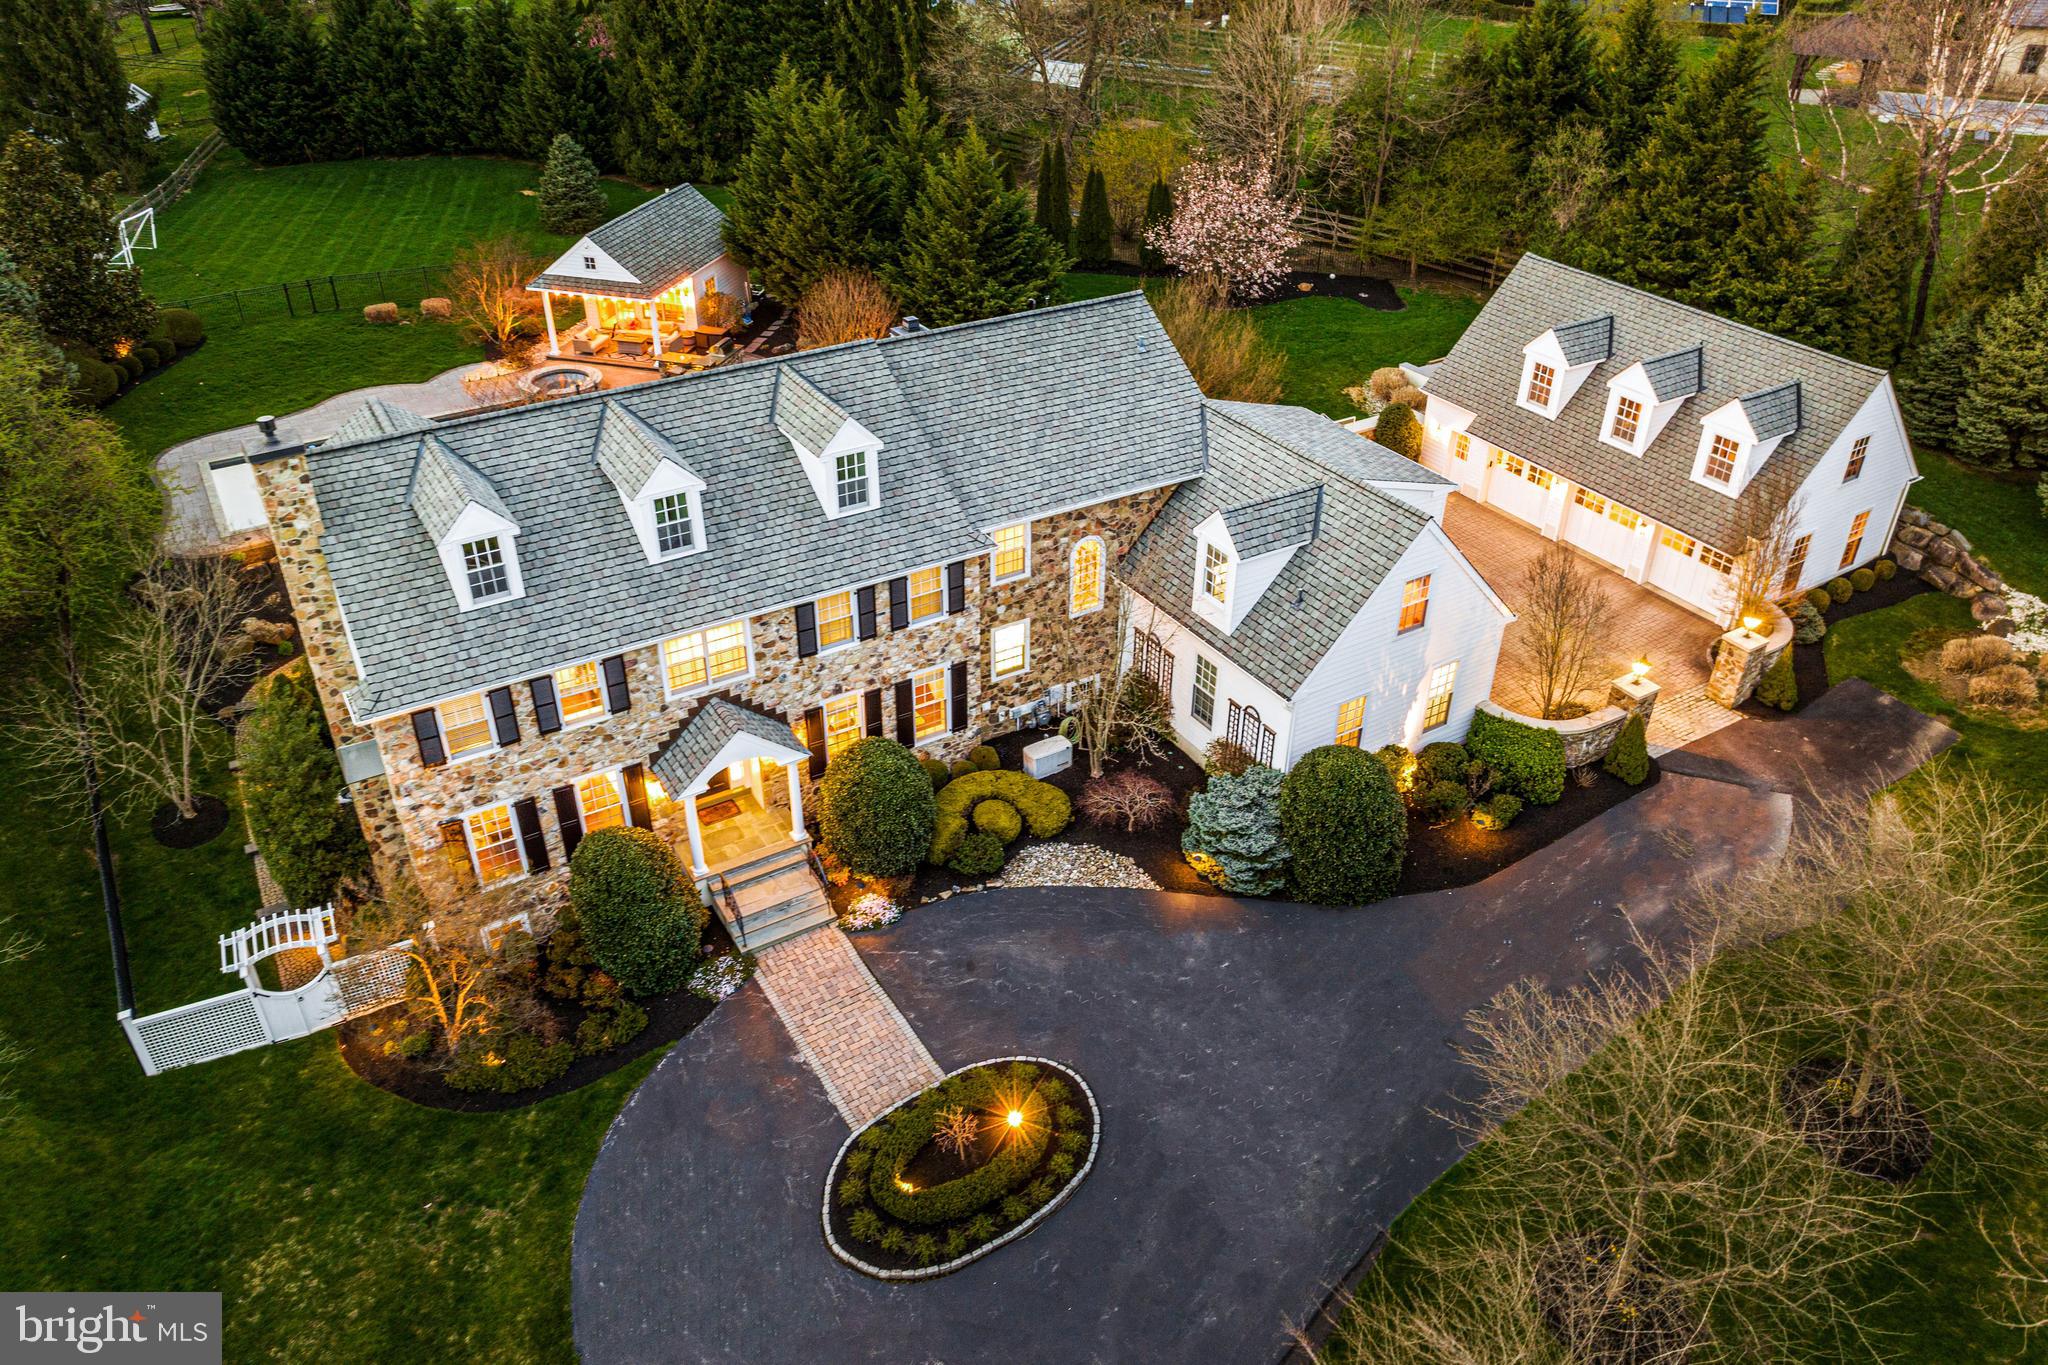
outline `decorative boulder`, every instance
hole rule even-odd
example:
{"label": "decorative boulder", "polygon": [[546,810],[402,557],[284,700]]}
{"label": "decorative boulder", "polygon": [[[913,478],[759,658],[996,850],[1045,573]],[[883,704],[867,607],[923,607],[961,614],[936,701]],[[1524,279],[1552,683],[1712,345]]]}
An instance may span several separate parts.
{"label": "decorative boulder", "polygon": [[446,319],[452,316],[452,302],[447,298],[439,297],[421,299],[420,312],[423,318]]}
{"label": "decorative boulder", "polygon": [[365,320],[373,324],[395,324],[398,320],[399,314],[397,305],[392,302],[383,302],[365,306],[363,311]]}
{"label": "decorative boulder", "polygon": [[2008,615],[2007,605],[2002,597],[1989,592],[1984,592],[1970,600],[1971,615],[1980,623],[1987,623],[2004,618]]}

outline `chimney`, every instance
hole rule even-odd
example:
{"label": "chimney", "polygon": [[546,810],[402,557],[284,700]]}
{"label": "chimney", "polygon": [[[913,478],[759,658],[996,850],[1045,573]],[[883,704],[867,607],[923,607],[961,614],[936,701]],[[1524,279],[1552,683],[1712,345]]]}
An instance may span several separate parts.
{"label": "chimney", "polygon": [[266,414],[258,417],[257,424],[267,443],[276,441],[276,424],[277,420],[275,416]]}
{"label": "chimney", "polygon": [[891,329],[891,336],[903,336],[927,330],[919,319],[913,315],[906,315],[899,324]]}

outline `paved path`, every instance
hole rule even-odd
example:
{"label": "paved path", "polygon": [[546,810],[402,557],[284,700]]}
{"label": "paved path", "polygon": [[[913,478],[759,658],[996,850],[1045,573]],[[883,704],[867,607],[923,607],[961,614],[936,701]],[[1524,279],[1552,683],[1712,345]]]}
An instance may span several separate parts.
{"label": "paved path", "polygon": [[840,928],[830,924],[762,950],[758,956],[758,980],[804,1059],[818,1077],[828,1097],[850,1127],[858,1127],[905,1098],[938,1082],[943,1072]]}

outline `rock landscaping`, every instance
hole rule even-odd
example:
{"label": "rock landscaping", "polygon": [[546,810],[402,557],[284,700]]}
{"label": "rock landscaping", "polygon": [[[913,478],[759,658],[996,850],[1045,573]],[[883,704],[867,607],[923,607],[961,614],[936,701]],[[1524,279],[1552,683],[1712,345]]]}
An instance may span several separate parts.
{"label": "rock landscaping", "polygon": [[1900,569],[1913,573],[1937,590],[1970,602],[1973,617],[1992,633],[2007,634],[2012,628],[2011,589],[1999,575],[1976,558],[1971,541],[1960,531],[1935,519],[1921,508],[1905,507],[1890,553]]}
{"label": "rock landscaping", "polygon": [[1159,883],[1131,858],[1093,844],[1057,842],[1032,846],[1015,855],[999,880],[990,884],[1015,887],[1052,886],[1075,886],[1159,890]]}

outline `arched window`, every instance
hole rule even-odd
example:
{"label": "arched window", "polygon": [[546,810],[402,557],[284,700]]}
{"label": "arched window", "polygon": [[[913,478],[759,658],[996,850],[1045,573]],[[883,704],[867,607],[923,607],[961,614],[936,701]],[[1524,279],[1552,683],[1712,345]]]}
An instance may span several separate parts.
{"label": "arched window", "polygon": [[1079,541],[1074,545],[1070,555],[1070,615],[1078,616],[1100,610],[1104,601],[1104,545],[1099,537],[1090,536]]}

